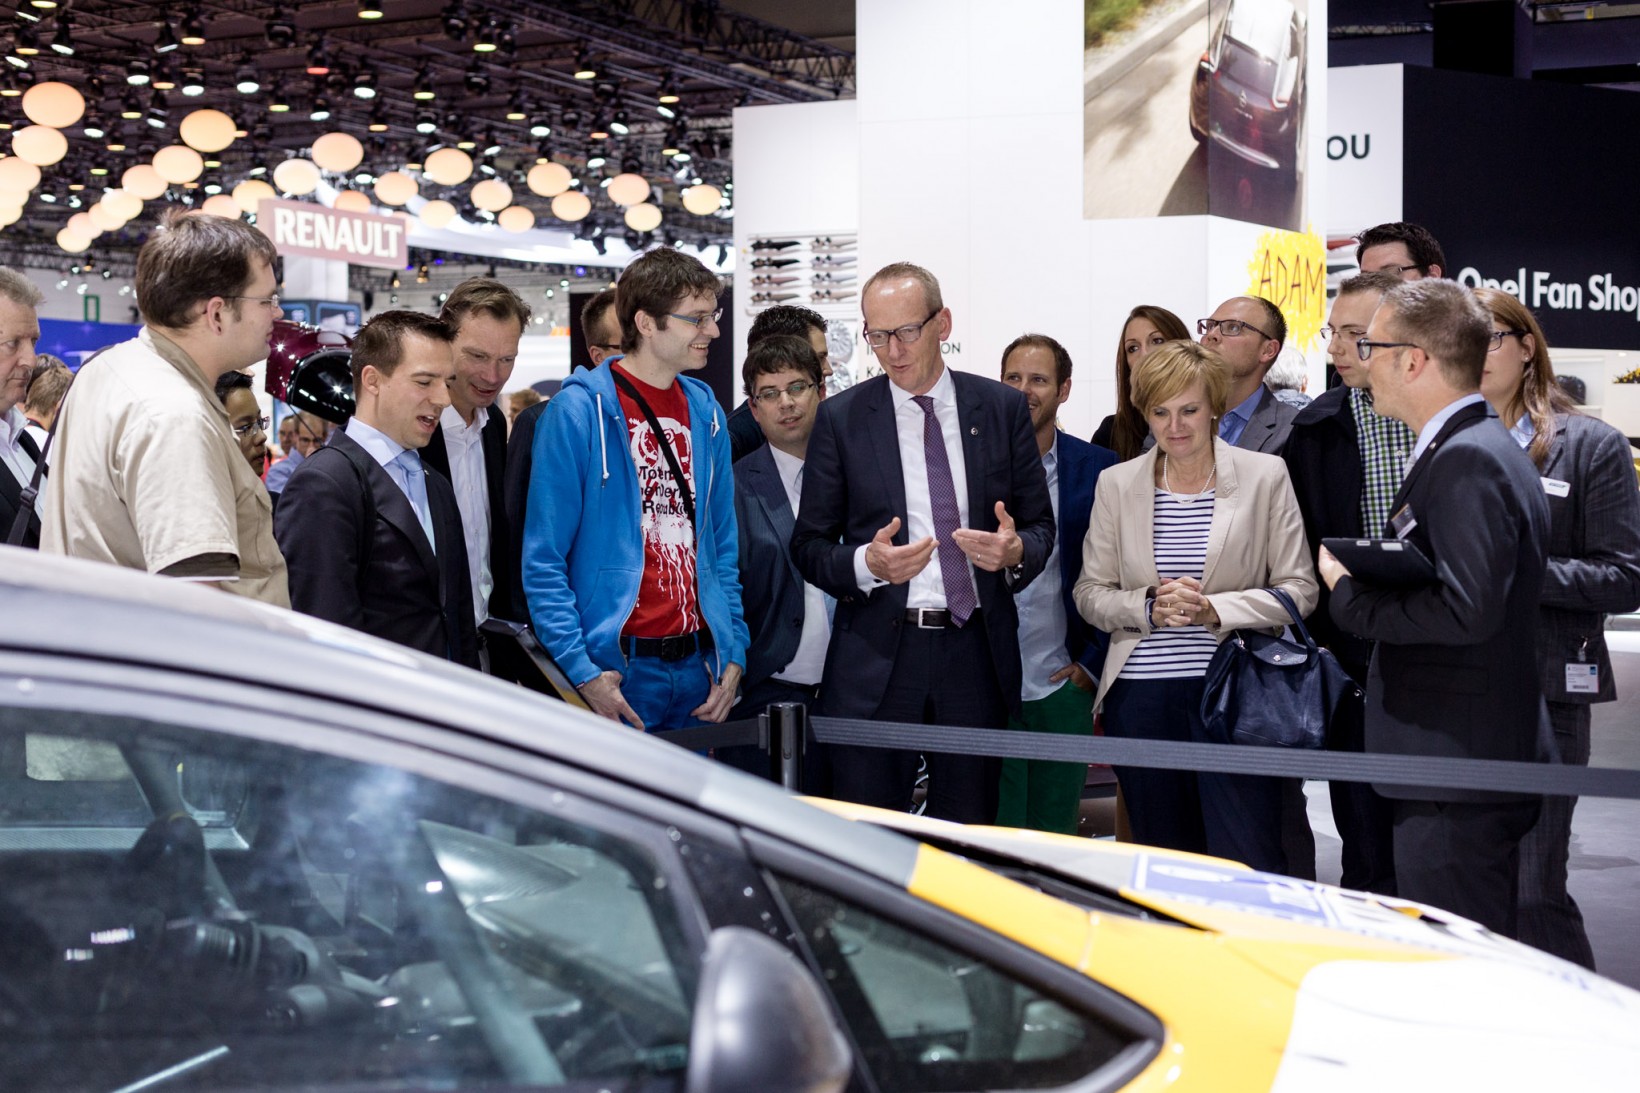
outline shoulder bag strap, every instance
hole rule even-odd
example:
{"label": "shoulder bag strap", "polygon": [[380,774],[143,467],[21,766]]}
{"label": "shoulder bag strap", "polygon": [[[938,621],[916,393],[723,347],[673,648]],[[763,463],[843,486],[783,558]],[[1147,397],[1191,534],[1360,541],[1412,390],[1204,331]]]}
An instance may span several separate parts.
{"label": "shoulder bag strap", "polygon": [[628,379],[612,369],[611,374],[616,384],[637,404],[656,437],[673,476],[683,496],[692,529],[698,541],[699,535],[692,491],[665,432],[661,427],[652,409],[636,388]]}
{"label": "shoulder bag strap", "polygon": [[1293,600],[1284,590],[1272,587],[1266,589],[1289,614],[1292,620],[1293,628],[1303,641],[1307,648],[1313,652],[1318,648],[1317,644],[1311,636],[1300,615]]}
{"label": "shoulder bag strap", "polygon": [[6,539],[7,545],[16,546],[21,544],[27,533],[27,528],[34,517],[41,481],[47,466],[47,458],[57,429],[64,416],[63,409],[66,399],[66,391],[64,400],[59,402],[57,413],[35,460],[35,467],[29,482],[20,490],[18,509]]}

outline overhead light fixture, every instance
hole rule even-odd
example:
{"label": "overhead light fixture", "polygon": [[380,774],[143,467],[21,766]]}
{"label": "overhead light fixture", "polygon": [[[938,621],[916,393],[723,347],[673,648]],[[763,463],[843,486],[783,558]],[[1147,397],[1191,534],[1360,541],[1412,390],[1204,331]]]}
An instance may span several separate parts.
{"label": "overhead light fixture", "polygon": [[588,138],[595,140],[608,140],[611,130],[611,124],[607,118],[600,117],[593,122],[588,132]]}
{"label": "overhead light fixture", "polygon": [[205,90],[204,73],[198,69],[184,69],[181,90],[184,96],[197,97],[203,94]]}
{"label": "overhead light fixture", "polygon": [[35,56],[41,53],[38,33],[33,24],[26,22],[20,22],[17,26],[14,37],[13,52],[20,57],[30,57]]}
{"label": "overhead light fixture", "polygon": [[72,20],[69,12],[64,11],[58,17],[51,45],[53,51],[64,56],[75,56],[76,48],[72,36]]}
{"label": "overhead light fixture", "polygon": [[550,120],[546,114],[537,114],[530,120],[529,131],[531,136],[539,138],[549,136],[552,131]]}
{"label": "overhead light fixture", "polygon": [[163,61],[155,67],[152,82],[154,88],[160,90],[172,90],[177,86],[175,76],[168,64]]}
{"label": "overhead light fixture", "polygon": [[357,16],[360,20],[380,20],[383,15],[381,0],[359,0]]}
{"label": "overhead light fixture", "polygon": [[268,111],[275,113],[284,113],[291,111],[291,105],[280,81],[276,80],[269,94]]}
{"label": "overhead light fixture", "polygon": [[132,86],[145,86],[151,82],[151,73],[148,63],[140,58],[135,58],[128,63],[126,71],[126,82]]}
{"label": "overhead light fixture", "polygon": [[597,78],[598,72],[592,61],[590,53],[583,48],[577,55],[573,76],[579,80],[593,80]]}
{"label": "overhead light fixture", "polygon": [[475,52],[482,53],[488,53],[496,51],[498,47],[499,28],[493,15],[488,15],[480,26],[472,47]]}
{"label": "overhead light fixture", "polygon": [[490,85],[490,77],[486,67],[476,56],[464,72],[464,84],[467,91],[475,95],[482,95],[488,92]]}
{"label": "overhead light fixture", "polygon": [[418,113],[415,123],[415,128],[418,133],[425,135],[433,134],[437,129],[437,121],[433,114],[429,112]]}
{"label": "overhead light fixture", "polygon": [[154,52],[161,54],[166,54],[177,50],[181,44],[168,18],[163,18],[154,43]]}
{"label": "overhead light fixture", "polygon": [[657,101],[662,104],[675,104],[681,101],[676,82],[673,77],[669,76],[663,80],[657,94]]}
{"label": "overhead light fixture", "polygon": [[412,98],[418,101],[429,101],[435,98],[432,73],[429,65],[424,64],[417,73],[413,87]]}
{"label": "overhead light fixture", "polygon": [[524,101],[522,92],[515,89],[507,105],[505,116],[506,120],[513,121],[524,121],[528,116],[529,112]]}
{"label": "overhead light fixture", "polygon": [[271,14],[266,25],[265,33],[269,45],[276,49],[288,48],[295,43],[297,34],[294,21],[285,9],[283,0],[276,0]]}
{"label": "overhead light fixture", "polygon": [[125,96],[121,109],[121,118],[127,120],[136,120],[141,118],[143,114],[143,108],[136,94],[132,92]]}
{"label": "overhead light fixture", "polygon": [[106,130],[101,119],[95,116],[87,116],[82,127],[82,134],[91,139],[101,139],[105,137]]}
{"label": "overhead light fixture", "polygon": [[657,105],[657,113],[664,118],[671,120],[677,119],[678,111],[676,107],[665,102],[662,102]]}
{"label": "overhead light fixture", "polygon": [[607,162],[607,158],[602,151],[594,151],[588,157],[586,161],[587,167],[594,170],[602,168]]}
{"label": "overhead light fixture", "polygon": [[353,79],[352,92],[355,97],[364,100],[371,100],[377,98],[377,75],[374,68],[365,63],[360,69]]}
{"label": "overhead light fixture", "polygon": [[389,128],[386,116],[385,105],[379,101],[373,110],[367,126],[369,132],[376,133],[386,132]]}
{"label": "overhead light fixture", "polygon": [[499,154],[503,147],[493,130],[487,130],[484,136],[482,154],[487,157]]}
{"label": "overhead light fixture", "polygon": [[458,41],[464,40],[468,31],[468,23],[466,15],[459,0],[452,0],[441,12],[441,18],[446,36],[453,40]]}
{"label": "overhead light fixture", "polygon": [[145,118],[146,123],[151,127],[158,129],[164,129],[167,125],[168,103],[163,92],[156,90],[152,94]]}
{"label": "overhead light fixture", "polygon": [[627,112],[623,109],[618,109],[611,120],[609,128],[613,134],[625,136],[631,131]]}
{"label": "overhead light fixture", "polygon": [[323,95],[316,95],[313,100],[309,115],[312,121],[328,121],[332,115],[332,107],[329,99]]}
{"label": "overhead light fixture", "polygon": [[319,77],[328,75],[331,70],[330,61],[324,39],[322,37],[313,44],[308,53],[305,71],[308,75]]}
{"label": "overhead light fixture", "polygon": [[206,44],[206,38],[203,19],[199,8],[196,6],[183,16],[181,23],[181,44],[192,47]]}
{"label": "overhead light fixture", "polygon": [[239,93],[249,95],[257,93],[260,89],[260,79],[252,58],[247,51],[241,58],[235,75],[236,89]]}

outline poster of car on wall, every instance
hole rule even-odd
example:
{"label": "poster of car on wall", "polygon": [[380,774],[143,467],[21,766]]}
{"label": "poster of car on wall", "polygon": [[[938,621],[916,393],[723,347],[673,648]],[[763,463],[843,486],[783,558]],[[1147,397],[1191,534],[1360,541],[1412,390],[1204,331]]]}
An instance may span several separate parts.
{"label": "poster of car on wall", "polygon": [[1289,230],[1304,231],[1308,214],[1305,191],[1309,106],[1309,2],[1300,0],[1085,0],[1084,107],[1084,217],[1090,219],[1208,214]]}

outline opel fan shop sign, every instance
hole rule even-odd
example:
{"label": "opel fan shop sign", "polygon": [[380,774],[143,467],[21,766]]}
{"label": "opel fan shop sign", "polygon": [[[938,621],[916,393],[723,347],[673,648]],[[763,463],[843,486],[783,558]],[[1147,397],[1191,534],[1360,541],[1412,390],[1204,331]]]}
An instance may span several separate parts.
{"label": "opel fan shop sign", "polygon": [[281,256],[303,256],[337,260],[360,266],[400,269],[408,263],[407,221],[402,217],[342,211],[310,203],[265,198],[258,206],[257,227],[270,238]]}

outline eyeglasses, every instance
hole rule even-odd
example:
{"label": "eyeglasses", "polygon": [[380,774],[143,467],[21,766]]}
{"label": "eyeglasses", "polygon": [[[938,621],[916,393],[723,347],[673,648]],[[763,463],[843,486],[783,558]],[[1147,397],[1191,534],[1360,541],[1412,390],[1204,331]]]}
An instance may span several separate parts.
{"label": "eyeglasses", "polygon": [[699,328],[705,321],[710,320],[715,324],[719,322],[724,310],[720,308],[711,312],[694,315],[686,315],[674,313],[668,313],[669,317],[678,319],[693,327]]}
{"label": "eyeglasses", "polygon": [[1505,337],[1512,336],[1520,338],[1526,335],[1529,331],[1518,329],[1508,329],[1499,331],[1495,330],[1490,334],[1489,339],[1488,353],[1495,352],[1501,348]]}
{"label": "eyeglasses", "polygon": [[264,416],[248,422],[232,426],[232,430],[236,436],[242,439],[253,432],[260,431],[265,433],[270,424],[270,418]]}
{"label": "eyeglasses", "polygon": [[817,383],[803,381],[797,381],[783,388],[768,387],[757,391],[752,397],[753,401],[765,405],[773,404],[784,396],[788,396],[794,401],[799,401],[808,391],[819,388]]}
{"label": "eyeglasses", "polygon": [[896,338],[904,345],[911,345],[918,341],[924,329],[939,313],[941,309],[936,309],[920,322],[901,326],[891,330],[869,330],[864,332],[864,339],[870,347],[879,349],[887,346],[891,338]]}
{"label": "eyeglasses", "polygon": [[1404,274],[1408,271],[1415,271],[1421,274],[1425,273],[1425,267],[1414,265],[1401,265],[1389,264],[1378,267],[1374,272],[1388,273],[1399,278],[1404,278]]}
{"label": "eyeglasses", "polygon": [[1373,350],[1379,348],[1398,348],[1402,347],[1419,348],[1415,343],[1408,343],[1373,341],[1366,338],[1361,338],[1356,343],[1357,353],[1360,360],[1364,362],[1369,361]]}
{"label": "eyeglasses", "polygon": [[1225,337],[1238,337],[1246,330],[1250,330],[1269,340],[1274,340],[1272,336],[1246,322],[1238,320],[1221,320],[1210,318],[1206,318],[1197,320],[1197,329],[1199,334],[1204,336],[1211,333],[1216,329]]}
{"label": "eyeglasses", "polygon": [[1358,339],[1365,335],[1365,329],[1361,327],[1341,327],[1330,325],[1323,325],[1319,332],[1323,340],[1328,341],[1339,335],[1348,338],[1352,336]]}
{"label": "eyeglasses", "polygon": [[600,349],[612,353],[620,352],[620,344],[600,343],[589,343],[589,349]]}
{"label": "eyeglasses", "polygon": [[244,300],[262,304],[272,309],[279,309],[281,300],[280,296],[276,294],[266,297],[259,297],[236,295],[224,295],[223,299]]}

